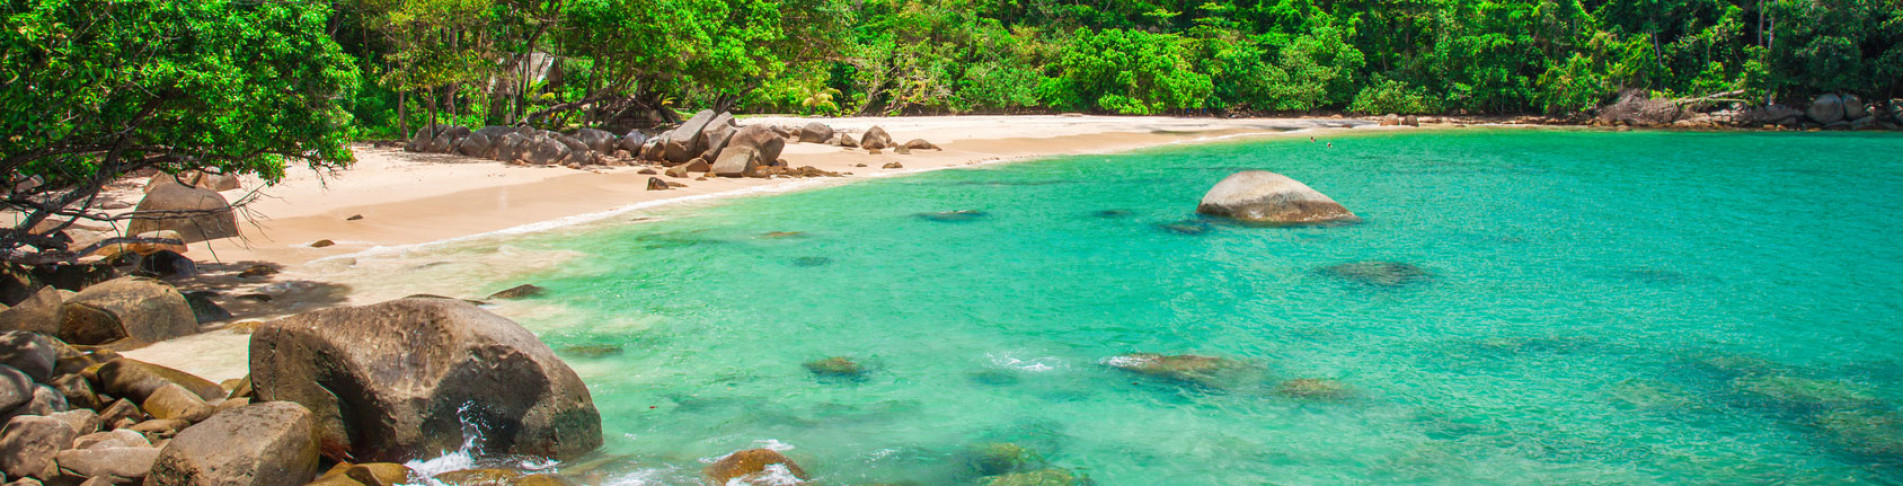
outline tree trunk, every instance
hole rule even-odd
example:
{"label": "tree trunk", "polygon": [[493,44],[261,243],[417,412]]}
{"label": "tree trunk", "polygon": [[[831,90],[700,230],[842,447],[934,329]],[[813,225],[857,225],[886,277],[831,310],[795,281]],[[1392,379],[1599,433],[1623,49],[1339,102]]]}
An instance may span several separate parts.
{"label": "tree trunk", "polygon": [[407,128],[406,105],[406,90],[398,90],[397,95],[398,99],[397,116],[398,119],[399,137],[408,137],[410,133]]}

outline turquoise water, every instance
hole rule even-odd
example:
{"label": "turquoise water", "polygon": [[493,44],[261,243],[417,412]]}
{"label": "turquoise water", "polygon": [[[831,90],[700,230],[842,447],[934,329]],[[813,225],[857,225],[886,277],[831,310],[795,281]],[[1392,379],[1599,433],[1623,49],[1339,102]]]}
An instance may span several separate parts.
{"label": "turquoise water", "polygon": [[[603,415],[609,480],[621,484],[695,484],[702,459],[764,444],[783,448],[824,484],[980,484],[968,449],[1008,441],[1101,485],[1393,484],[1903,484],[1903,384],[1903,241],[1893,223],[1903,208],[1903,138],[1896,135],[1639,133],[1471,129],[1328,137],[1334,148],[1295,138],[1177,147],[931,173],[673,211],[665,221],[525,239],[524,248],[581,251],[580,261],[527,279],[551,289],[543,302],[561,311],[522,318],[584,375]],[[1229,172],[1265,168],[1302,180],[1363,216],[1366,224],[1326,228],[1251,228],[1212,224],[1196,235],[1159,226],[1191,219],[1201,193]],[[1247,363],[1241,377],[1215,386],[1184,384],[1110,369],[1102,360],[1130,352],[1209,355]],[[1357,261],[1399,261],[1426,270],[1428,278],[1393,286],[1346,280],[1317,269]],[[1277,392],[1290,379],[1325,379],[1347,389],[1343,397],[1301,398]],[[815,376],[802,362],[846,356],[871,369],[860,377]],[[936,222],[917,213],[982,210],[979,216]],[[583,352],[586,345],[619,347],[619,355]]]}

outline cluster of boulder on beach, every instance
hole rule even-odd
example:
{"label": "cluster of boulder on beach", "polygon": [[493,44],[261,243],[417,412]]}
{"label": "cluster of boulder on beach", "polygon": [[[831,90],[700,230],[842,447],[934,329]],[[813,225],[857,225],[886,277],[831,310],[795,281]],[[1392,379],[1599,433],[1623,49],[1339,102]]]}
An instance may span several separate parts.
{"label": "cluster of boulder on beach", "polygon": [[[882,127],[873,126],[857,137],[816,121],[800,126],[757,124],[741,125],[732,114],[700,111],[674,128],[652,134],[634,129],[621,135],[595,128],[582,128],[570,134],[528,127],[490,126],[474,130],[461,126],[435,125],[420,128],[404,147],[406,151],[451,154],[494,160],[517,165],[581,167],[603,165],[652,165],[674,178],[685,178],[696,172],[702,177],[815,177],[840,175],[810,167],[791,168],[780,156],[785,146],[792,143],[825,144],[877,154],[887,149],[905,155],[914,150],[943,150],[938,146],[920,138],[897,144]],[[653,188],[662,189],[669,185],[665,182]]]}
{"label": "cluster of boulder on beach", "polygon": [[[591,452],[601,444],[600,417],[584,384],[551,350],[522,326],[459,299],[409,298],[370,305],[312,311],[262,324],[252,332],[247,376],[218,383],[179,370],[122,356],[122,352],[215,328],[230,316],[160,280],[128,275],[81,286],[76,292],[51,286],[23,268],[9,266],[0,285],[0,421],[0,471],[9,485],[389,485],[420,481],[402,462],[435,457],[471,441],[487,453],[566,460]],[[449,478],[507,476],[506,480],[481,482],[441,480],[444,484],[524,485],[573,484],[564,478],[520,472],[448,472]]]}

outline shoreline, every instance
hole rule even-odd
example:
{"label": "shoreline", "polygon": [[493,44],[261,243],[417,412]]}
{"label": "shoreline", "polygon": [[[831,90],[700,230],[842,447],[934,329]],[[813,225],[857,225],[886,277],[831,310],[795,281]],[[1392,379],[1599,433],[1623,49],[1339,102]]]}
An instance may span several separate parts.
{"label": "shoreline", "polygon": [[[175,282],[182,290],[220,290],[218,301],[235,315],[222,327],[128,352],[126,356],[175,368],[215,380],[243,376],[250,329],[266,321],[315,309],[364,304],[416,293],[478,290],[443,281],[405,282],[414,255],[486,239],[505,239],[588,225],[643,211],[824,188],[948,169],[972,168],[1075,155],[1109,154],[1166,146],[1305,135],[1314,136],[1409,129],[1360,120],[1328,118],[1207,120],[1174,118],[1053,116],[1030,119],[1023,117],[924,117],[899,120],[885,118],[827,119],[748,117],[745,124],[820,121],[852,134],[874,125],[885,127],[897,139],[923,138],[944,146],[943,150],[875,154],[818,144],[789,144],[782,156],[793,167],[809,165],[850,175],[844,177],[704,179],[639,174],[644,165],[585,169],[506,166],[500,162],[437,154],[415,154],[357,144],[359,164],[328,175],[297,167],[280,184],[257,190],[266,195],[245,210],[258,218],[241,222],[245,236],[193,244],[186,256],[200,260],[201,275]],[[542,260],[501,262],[515,273],[532,272],[567,260],[558,256],[536,256]],[[644,185],[649,176],[685,183],[687,188],[650,192]],[[256,265],[274,266],[282,272],[263,278],[240,278],[237,273]],[[335,245],[312,249],[310,241],[331,240]],[[884,162],[901,162],[904,168],[879,169]],[[250,188],[225,192],[234,201]]]}

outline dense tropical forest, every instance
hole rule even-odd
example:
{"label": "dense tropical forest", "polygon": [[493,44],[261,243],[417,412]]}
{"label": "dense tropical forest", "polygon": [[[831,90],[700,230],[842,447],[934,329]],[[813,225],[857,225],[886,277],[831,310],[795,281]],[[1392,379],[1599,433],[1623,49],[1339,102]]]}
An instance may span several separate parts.
{"label": "dense tropical forest", "polygon": [[[257,115],[174,123],[219,141],[224,156],[288,145],[260,137],[321,133],[305,150],[334,151],[324,127],[348,112],[349,138],[393,138],[421,123],[639,126],[677,120],[681,111],[700,109],[827,115],[1083,112],[1126,114],[1436,113],[1581,115],[1633,89],[1661,97],[1722,96],[1729,100],[1802,104],[1817,93],[1845,91],[1873,101],[1903,96],[1903,2],[1892,0],[433,0],[260,1],[254,0],[6,0],[5,78],[44,83],[31,89],[7,88],[8,117],[21,123],[24,110],[57,113],[92,102],[112,109],[84,115],[138,119],[141,105],[120,91],[173,92],[202,104],[258,107]],[[231,128],[244,123],[270,124],[269,130]]]}

